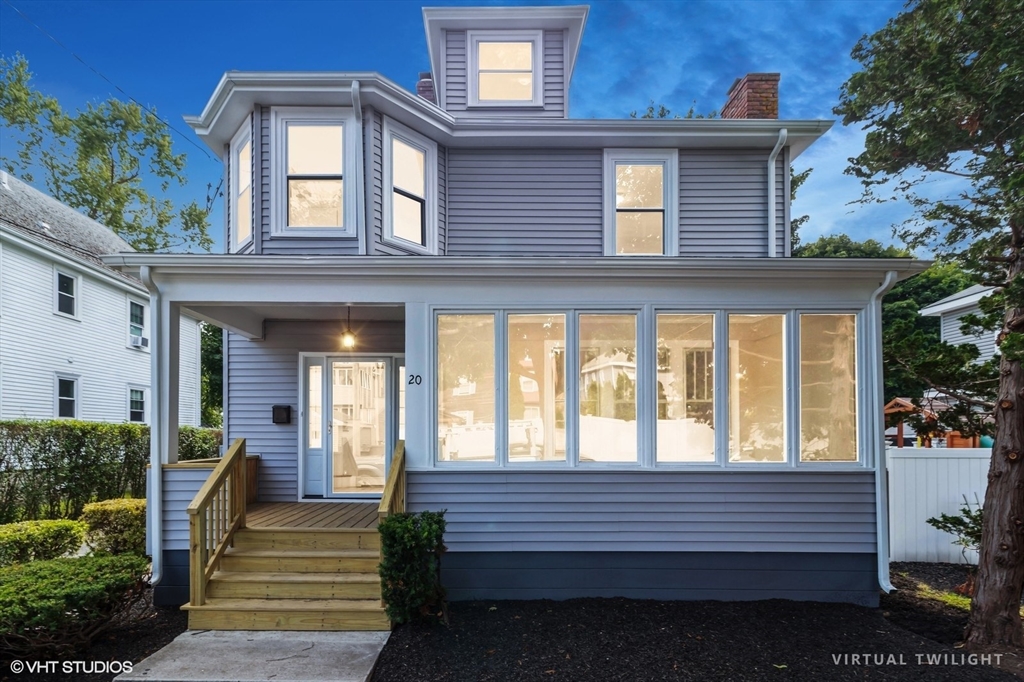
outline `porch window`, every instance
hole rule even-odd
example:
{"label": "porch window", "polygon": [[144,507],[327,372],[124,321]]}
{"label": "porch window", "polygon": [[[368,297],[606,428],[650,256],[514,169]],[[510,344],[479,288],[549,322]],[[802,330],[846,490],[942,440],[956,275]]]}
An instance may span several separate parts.
{"label": "porch window", "polygon": [[678,150],[606,150],[604,160],[604,224],[605,255],[635,256],[646,255],[666,255],[673,256],[678,254]]}
{"label": "porch window", "polygon": [[565,314],[560,313],[548,314],[508,314],[508,360],[507,371],[508,457],[510,462],[566,461],[566,416],[565,412],[566,380],[565,372],[566,332]]}
{"label": "porch window", "polygon": [[729,406],[730,438],[729,461],[734,462],[757,463],[786,462],[784,395],[785,372],[784,357],[784,315],[778,314],[729,315]]}
{"label": "porch window", "polygon": [[800,318],[800,401],[801,461],[857,461],[857,405],[855,316],[851,314],[802,314]]}
{"label": "porch window", "polygon": [[468,31],[467,38],[469,49],[469,106],[541,106],[543,102],[543,60],[541,56],[542,31]]}
{"label": "porch window", "polygon": [[496,454],[495,382],[496,372],[495,316],[491,314],[442,314],[437,317],[437,352],[438,460],[445,461],[494,462]]}
{"label": "porch window", "polygon": [[636,462],[638,454],[637,407],[637,327],[635,314],[580,314],[579,319],[579,462]]}
{"label": "porch window", "polygon": [[383,208],[384,228],[383,241],[406,251],[427,254],[437,254],[437,145],[433,141],[390,119],[384,118],[384,204]]}
{"label": "porch window", "polygon": [[656,351],[657,395],[656,445],[658,462],[715,462],[714,405],[714,315],[658,314],[657,319],[657,347]]}
{"label": "porch window", "polygon": [[332,107],[275,107],[271,109],[272,127],[271,149],[273,173],[271,191],[274,210],[272,231],[275,236],[356,237],[356,178],[359,154],[354,143],[353,132],[357,126],[351,109]]}
{"label": "porch window", "polygon": [[231,226],[232,237],[231,242],[233,252],[248,243],[253,234],[252,207],[252,143],[251,120],[248,116],[230,144],[231,156],[230,174],[231,178],[231,209],[232,213]]}

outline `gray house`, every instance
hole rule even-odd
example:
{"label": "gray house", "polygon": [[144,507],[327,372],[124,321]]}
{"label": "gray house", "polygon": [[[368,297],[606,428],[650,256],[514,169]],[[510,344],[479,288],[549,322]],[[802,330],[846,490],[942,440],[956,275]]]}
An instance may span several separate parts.
{"label": "gray house", "polygon": [[996,354],[996,332],[968,335],[961,332],[962,318],[969,314],[980,314],[980,300],[992,293],[992,287],[981,285],[975,285],[920,309],[920,315],[940,317],[940,330],[941,340],[954,345],[969,343],[973,344],[979,349],[979,361],[988,360]]}
{"label": "gray house", "polygon": [[[379,607],[377,517],[404,510],[448,510],[443,578],[451,599],[622,596],[679,599],[806,599],[876,604],[879,587],[888,588],[880,348],[880,297],[893,283],[923,268],[916,260],[790,259],[788,165],[832,126],[831,120],[778,120],[778,74],[748,74],[730,89],[722,120],[591,120],[570,118],[567,93],[583,34],[587,7],[428,8],[423,11],[431,66],[412,94],[374,72],[227,72],[192,127],[226,164],[227,252],[221,255],[112,254],[107,262],[142,275],[157,312],[154,357],[158,385],[150,532],[158,601],[188,604],[192,628],[325,629],[389,627]],[[225,430],[232,447],[218,465],[177,464],[175,384],[180,361],[173,320],[180,309],[226,328]],[[245,452],[259,454],[258,484],[243,472]],[[244,502],[240,482],[255,487]]]}

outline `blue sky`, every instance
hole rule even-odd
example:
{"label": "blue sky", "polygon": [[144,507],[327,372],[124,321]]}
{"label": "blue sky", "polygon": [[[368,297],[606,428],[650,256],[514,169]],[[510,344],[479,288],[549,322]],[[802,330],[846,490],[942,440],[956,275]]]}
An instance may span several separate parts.
{"label": "blue sky", "polygon": [[[65,108],[75,109],[122,94],[12,10],[11,4],[137,100],[153,108],[183,135],[175,135],[176,150],[188,154],[190,185],[172,196],[203,199],[207,182],[218,183],[221,165],[191,143],[200,144],[180,117],[199,113],[225,70],[372,70],[413,91],[418,71],[429,69],[420,3],[400,0],[364,2],[189,1],[82,1],[0,0],[0,53],[8,57],[19,51],[28,58],[38,90],[57,97]],[[734,78],[753,71],[780,71],[780,117],[832,119],[841,84],[857,69],[849,53],[859,36],[875,31],[902,9],[903,0],[706,0],[592,3],[570,94],[572,118],[622,118],[653,100],[683,113],[694,103],[698,112],[719,109]],[[871,207],[847,204],[860,196],[860,182],[843,174],[848,158],[862,150],[863,131],[839,124],[794,163],[798,169],[815,167],[792,212],[812,216],[801,236],[806,242],[826,233],[846,233],[857,239],[873,238],[891,243],[891,226],[911,215],[908,205],[899,202]],[[578,2],[447,2],[438,5],[582,4]],[[221,207],[219,201],[212,219],[220,251]]]}

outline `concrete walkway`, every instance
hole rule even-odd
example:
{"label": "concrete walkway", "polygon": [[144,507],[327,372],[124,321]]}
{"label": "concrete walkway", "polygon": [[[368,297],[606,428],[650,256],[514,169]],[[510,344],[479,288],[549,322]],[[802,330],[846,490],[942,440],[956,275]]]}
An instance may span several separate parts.
{"label": "concrete walkway", "polygon": [[146,681],[173,682],[315,682],[324,681],[347,682],[364,682],[369,679],[376,661],[389,636],[389,632],[186,631],[166,647],[135,665],[132,673],[125,673],[114,679],[118,682]]}

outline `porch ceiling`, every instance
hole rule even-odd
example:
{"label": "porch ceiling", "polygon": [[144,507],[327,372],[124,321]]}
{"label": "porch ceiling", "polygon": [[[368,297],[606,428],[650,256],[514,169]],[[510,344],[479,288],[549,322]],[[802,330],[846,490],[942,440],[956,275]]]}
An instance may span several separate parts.
{"label": "porch ceiling", "polygon": [[265,320],[320,321],[329,321],[347,320],[350,307],[352,324],[357,327],[359,322],[376,321],[405,321],[405,305],[389,303],[354,303],[350,305],[296,303],[287,305],[278,303],[254,303],[243,305],[223,305],[205,304],[184,306],[184,310],[195,317],[251,339],[262,337]]}

